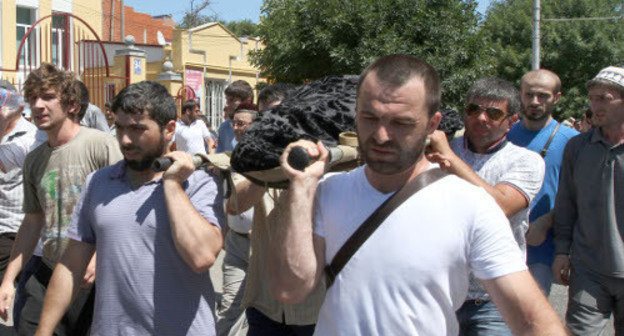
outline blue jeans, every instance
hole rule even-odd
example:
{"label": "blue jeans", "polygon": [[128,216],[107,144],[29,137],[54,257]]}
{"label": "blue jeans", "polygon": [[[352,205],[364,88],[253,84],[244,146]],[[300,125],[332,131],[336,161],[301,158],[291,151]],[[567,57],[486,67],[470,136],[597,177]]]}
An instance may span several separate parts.
{"label": "blue jeans", "polygon": [[282,322],[275,321],[269,318],[253,307],[251,307],[246,309],[246,313],[249,326],[247,336],[312,336],[314,333],[315,325],[305,325],[301,326],[295,325],[287,325]]}
{"label": "blue jeans", "polygon": [[467,300],[456,313],[460,328],[459,336],[513,336],[510,330],[507,326],[502,316],[492,301]]}
{"label": "blue jeans", "polygon": [[551,266],[543,263],[535,263],[528,265],[530,271],[535,280],[544,293],[547,298],[550,293],[552,284],[554,280],[553,274]]}

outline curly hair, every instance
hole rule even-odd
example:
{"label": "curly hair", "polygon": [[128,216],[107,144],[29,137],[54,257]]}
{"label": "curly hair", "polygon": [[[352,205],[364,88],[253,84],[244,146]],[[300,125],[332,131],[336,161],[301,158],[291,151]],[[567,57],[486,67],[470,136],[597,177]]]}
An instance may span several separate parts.
{"label": "curly hair", "polygon": [[62,107],[66,110],[74,106],[77,106],[76,112],[70,115],[73,120],[80,121],[79,116],[81,100],[81,93],[78,86],[74,84],[78,80],[72,71],[60,70],[53,65],[48,63],[43,63],[39,68],[31,72],[24,83],[24,97],[29,104],[33,105],[36,99],[44,95],[47,91],[51,90],[55,91],[60,101]]}

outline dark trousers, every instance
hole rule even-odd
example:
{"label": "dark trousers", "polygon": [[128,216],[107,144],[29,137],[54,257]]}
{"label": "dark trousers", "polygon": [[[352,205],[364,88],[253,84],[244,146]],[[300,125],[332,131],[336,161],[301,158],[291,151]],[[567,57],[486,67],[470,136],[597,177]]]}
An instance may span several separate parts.
{"label": "dark trousers", "polygon": [[[52,274],[52,270],[45,262],[41,262],[40,266],[33,276],[27,280],[24,293],[25,302],[20,315],[19,326],[19,336],[32,336],[35,332],[37,328],[42,310],[47,286]],[[54,331],[54,336],[77,336],[88,335],[92,319],[95,288],[85,290],[80,290],[70,307]]]}
{"label": "dark trousers", "polygon": [[282,322],[277,322],[269,318],[253,307],[251,307],[246,309],[246,314],[249,325],[247,336],[312,336],[316,325],[306,325],[302,326],[296,325],[288,325]]}
{"label": "dark trousers", "polygon": [[[0,279],[3,279],[5,271],[9,261],[12,247],[15,240],[16,234],[14,233],[6,233],[4,234],[0,234]],[[13,328],[4,325],[0,325],[0,336],[10,336],[15,335]]]}

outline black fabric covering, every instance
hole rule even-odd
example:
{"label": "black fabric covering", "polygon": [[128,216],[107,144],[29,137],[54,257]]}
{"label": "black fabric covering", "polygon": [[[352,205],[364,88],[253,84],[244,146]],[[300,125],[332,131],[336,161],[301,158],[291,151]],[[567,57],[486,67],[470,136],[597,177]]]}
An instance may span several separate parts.
{"label": "black fabric covering", "polygon": [[462,117],[458,111],[450,109],[442,109],[441,111],[442,117],[438,129],[444,132],[447,136],[452,137],[456,131],[460,130],[464,127],[464,123]]}
{"label": "black fabric covering", "polygon": [[[348,131],[355,131],[355,112],[356,90],[358,76],[352,75],[345,76],[331,76],[302,86],[296,89],[281,105],[272,107],[264,111],[247,129],[245,134],[234,150],[231,157],[231,165],[235,171],[244,172],[271,169],[279,166],[279,159],[285,147],[290,143],[300,139],[305,139],[315,141],[321,140],[326,146],[334,146],[338,144],[338,138],[340,133]],[[443,109],[441,122],[438,128],[449,135],[463,127],[462,116],[455,110]]]}
{"label": "black fabric covering", "polygon": [[348,131],[355,131],[355,104],[358,76],[350,75],[346,76],[332,76],[306,84],[298,88],[286,99],[279,105],[266,110],[248,127],[245,134],[232,153],[231,162],[233,169],[240,172],[254,171],[270,169],[279,166],[279,159],[284,149],[289,143],[301,139],[316,141],[320,140],[326,145],[333,146],[337,145],[339,134]]}

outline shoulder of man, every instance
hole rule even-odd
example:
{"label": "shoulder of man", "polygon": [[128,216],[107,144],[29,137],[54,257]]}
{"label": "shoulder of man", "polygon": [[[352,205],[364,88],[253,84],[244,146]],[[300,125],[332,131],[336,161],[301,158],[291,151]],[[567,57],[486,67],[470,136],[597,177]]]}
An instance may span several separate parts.
{"label": "shoulder of man", "polygon": [[565,138],[567,140],[568,140],[580,134],[578,131],[574,129],[564,125],[561,125],[557,135],[558,136]]}
{"label": "shoulder of man", "polygon": [[111,134],[99,130],[86,127],[81,127],[81,131],[78,135],[82,138],[79,140],[86,150],[91,150],[98,157],[106,156],[109,160],[109,161],[106,165],[119,161],[122,157],[118,142],[115,137],[111,136]]}
{"label": "shoulder of man", "polygon": [[22,168],[25,173],[31,170],[37,162],[42,162],[42,160],[38,160],[50,149],[48,141],[46,141],[41,144],[28,153],[25,158],[23,168]]}
{"label": "shoulder of man", "polygon": [[530,161],[522,164],[531,164],[539,161],[543,162],[542,158],[539,154],[524,147],[518,146],[511,142],[508,142],[504,149],[506,152],[505,156],[507,157],[512,156],[514,161],[526,160]]}

